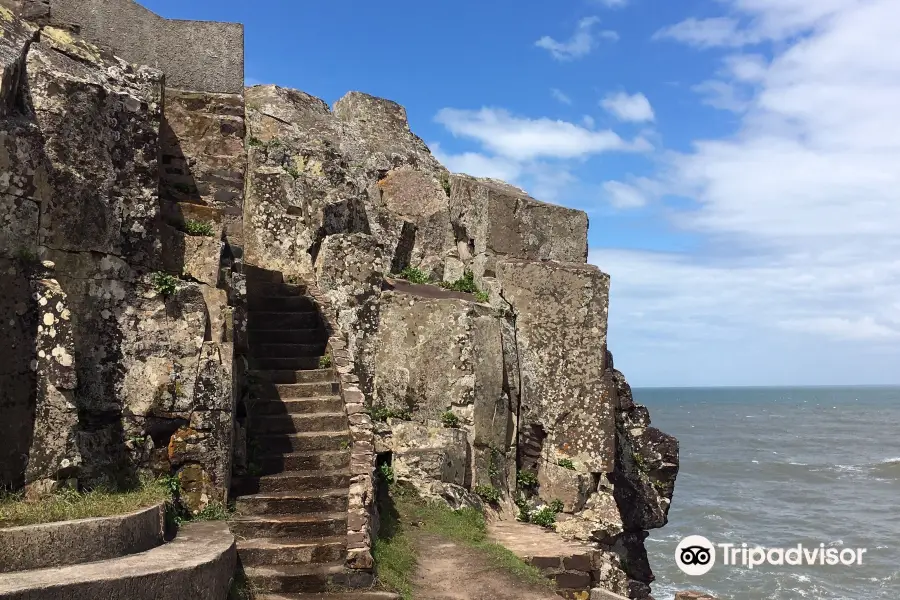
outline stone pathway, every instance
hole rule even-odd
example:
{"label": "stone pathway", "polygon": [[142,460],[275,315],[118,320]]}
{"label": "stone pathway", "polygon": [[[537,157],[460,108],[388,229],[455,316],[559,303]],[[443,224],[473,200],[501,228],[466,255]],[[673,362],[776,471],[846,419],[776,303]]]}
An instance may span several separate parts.
{"label": "stone pathway", "polygon": [[412,533],[418,552],[418,569],[414,584],[414,597],[419,600],[560,600],[552,591],[534,588],[506,573],[486,565],[483,557],[475,551],[433,534]]}

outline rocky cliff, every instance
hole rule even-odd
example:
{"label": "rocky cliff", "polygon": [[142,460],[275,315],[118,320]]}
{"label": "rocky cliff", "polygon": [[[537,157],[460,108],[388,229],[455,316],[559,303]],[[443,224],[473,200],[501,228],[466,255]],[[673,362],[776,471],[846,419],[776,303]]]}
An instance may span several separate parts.
{"label": "rocky cliff", "polygon": [[[596,545],[603,558],[590,585],[634,598],[648,598],[653,578],[643,544],[649,529],[664,526],[678,468],[678,442],[653,427],[606,347],[610,277],[587,261],[587,214],[538,201],[510,184],[447,172],[410,128],[402,106],[354,91],[331,106],[303,92],[265,85],[227,94],[179,71],[180,88],[166,87],[166,73],[117,58],[114,36],[97,45],[72,35],[79,23],[63,27],[46,14],[33,26],[4,9],[0,11],[0,166],[0,315],[6,325],[0,334],[0,484],[39,495],[66,485],[118,484],[143,472],[176,475],[192,511],[229,498],[232,470],[245,477],[253,468],[254,440],[251,419],[256,359],[248,356],[246,273],[263,273],[285,293],[303,293],[321,317],[349,431],[348,567],[370,572],[369,546],[378,526],[373,494],[378,466],[389,464],[396,478],[451,506],[488,506],[502,518],[528,517],[551,507],[557,534]],[[68,16],[72,3],[51,3]]]}

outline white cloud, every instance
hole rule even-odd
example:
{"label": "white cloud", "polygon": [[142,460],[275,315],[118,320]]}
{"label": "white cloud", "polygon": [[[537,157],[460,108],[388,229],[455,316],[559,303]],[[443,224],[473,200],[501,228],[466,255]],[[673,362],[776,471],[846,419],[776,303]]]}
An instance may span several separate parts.
{"label": "white cloud", "polygon": [[635,186],[617,181],[608,181],[603,184],[603,189],[606,195],[607,201],[615,208],[622,209],[639,208],[645,206],[648,202],[648,198],[646,194]]}
{"label": "white cloud", "polygon": [[476,140],[493,154],[521,161],[543,158],[572,159],[612,151],[644,151],[650,149],[649,143],[641,137],[629,143],[611,130],[592,130],[570,122],[545,118],[533,119],[515,116],[503,109],[485,108],[478,110],[465,110],[446,108],[437,113],[436,121],[444,126],[455,136]]}
{"label": "white cloud", "polygon": [[751,42],[752,40],[747,33],[739,31],[739,23],[736,19],[725,17],[698,19],[692,17],[673,25],[662,29],[656,32],[653,39],[670,39],[703,48],[707,47],[728,46],[741,46]]}
{"label": "white cloud", "polygon": [[622,8],[628,5],[629,0],[594,0],[595,3],[602,5],[608,8],[614,8],[612,9]]}
{"label": "white cloud", "polygon": [[[786,364],[811,375],[834,380],[828,356],[871,356],[874,364],[900,354],[900,174],[900,121],[895,113],[900,102],[900,5],[894,0],[722,0],[731,9],[731,31],[744,40],[778,41],[768,47],[772,57],[727,57],[717,80],[744,94],[735,97],[743,110],[738,131],[727,138],[695,141],[691,152],[668,154],[658,179],[668,193],[692,199],[694,208],[673,213],[677,227],[691,235],[696,249],[687,255],[606,250],[592,252],[592,259],[613,276],[613,335],[649,347],[661,340],[701,344],[717,369],[722,355],[735,363],[750,345],[760,352],[754,357],[774,374]],[[879,376],[858,359],[854,368],[839,371],[844,383],[866,383],[853,378]],[[689,352],[672,354],[672,372],[691,368]],[[684,36],[691,43],[727,45],[721,36]],[[805,364],[805,355],[818,357],[820,364]],[[884,369],[880,377],[898,377]]]}
{"label": "white cloud", "polygon": [[718,109],[736,112],[744,112],[750,105],[749,93],[746,93],[742,87],[732,82],[712,79],[705,81],[692,87],[691,89],[701,95],[703,103]]}
{"label": "white cloud", "polygon": [[595,16],[580,19],[573,36],[568,41],[560,42],[549,36],[544,36],[535,42],[535,46],[548,50],[555,59],[563,61],[576,59],[588,55],[596,46],[599,39],[605,39],[611,41],[617,41],[619,37],[617,33],[609,30],[595,31],[595,26],[600,23],[600,19]]}
{"label": "white cloud", "polygon": [[624,92],[608,94],[601,102],[602,106],[619,120],[633,122],[640,122],[653,121],[655,118],[654,112],[648,99],[641,93],[630,95]]}
{"label": "white cloud", "polygon": [[570,97],[560,90],[556,88],[551,88],[551,95],[558,101],[563,104],[570,105],[573,103]]}
{"label": "white cloud", "polygon": [[594,118],[589,115],[584,115],[582,118],[582,123],[585,127],[589,129],[593,129],[596,125]]}
{"label": "white cloud", "polygon": [[522,164],[516,161],[496,156],[490,156],[475,152],[467,152],[459,154],[445,153],[437,142],[430,144],[431,151],[437,159],[452,172],[463,173],[478,177],[488,177],[512,182],[518,179],[522,173]]}

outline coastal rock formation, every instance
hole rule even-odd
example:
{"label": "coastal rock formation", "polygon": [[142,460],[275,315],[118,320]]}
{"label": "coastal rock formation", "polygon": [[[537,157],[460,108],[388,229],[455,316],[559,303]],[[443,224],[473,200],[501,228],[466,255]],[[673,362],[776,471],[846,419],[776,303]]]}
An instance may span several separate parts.
{"label": "coastal rock formation", "polygon": [[[0,0],[35,23],[0,9],[0,278],[0,347],[0,487],[26,490],[34,498],[67,486],[126,485],[143,473],[176,477],[184,505],[194,514],[236,496],[244,513],[232,523],[250,579],[274,592],[300,585],[365,587],[373,581],[371,545],[379,526],[374,501],[380,471],[451,507],[488,507],[500,519],[535,519],[588,548],[591,559],[565,592],[608,591],[637,599],[648,598],[653,577],[643,545],[649,529],[665,526],[678,468],[678,442],[652,426],[606,347],[610,276],[587,262],[588,215],[544,202],[505,182],[449,173],[410,129],[404,108],[395,102],[352,91],[333,105],[300,91],[268,85],[236,90],[231,48],[217,45],[238,35],[224,23],[196,26],[225,33],[194,60],[148,42],[144,61],[164,70],[130,64],[143,56],[135,41],[97,21],[92,0]],[[329,538],[308,555],[322,558],[302,574],[283,565],[298,550],[271,538]],[[172,31],[184,26],[157,20],[128,0],[115,0],[116,10]]]}

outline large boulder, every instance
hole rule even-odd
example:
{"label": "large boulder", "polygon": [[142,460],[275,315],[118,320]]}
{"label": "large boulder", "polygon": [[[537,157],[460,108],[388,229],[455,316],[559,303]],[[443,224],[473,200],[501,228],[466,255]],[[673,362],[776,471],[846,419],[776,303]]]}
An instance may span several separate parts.
{"label": "large boulder", "polygon": [[586,213],[537,201],[518,188],[492,180],[474,178],[462,175],[451,176],[450,216],[456,238],[457,255],[461,263],[473,271],[477,278],[496,276],[496,261],[506,257],[537,261],[550,260],[583,264],[587,258],[587,239],[588,219]]}
{"label": "large boulder", "polygon": [[613,471],[615,465],[616,399],[609,386],[605,384],[605,366],[609,277],[594,266],[569,263],[506,260],[497,263],[497,278],[502,288],[503,297],[511,304],[515,313],[517,352],[519,360],[522,392],[519,429],[532,428],[543,439],[543,458],[555,464],[559,458],[570,458],[589,473],[604,473]]}

